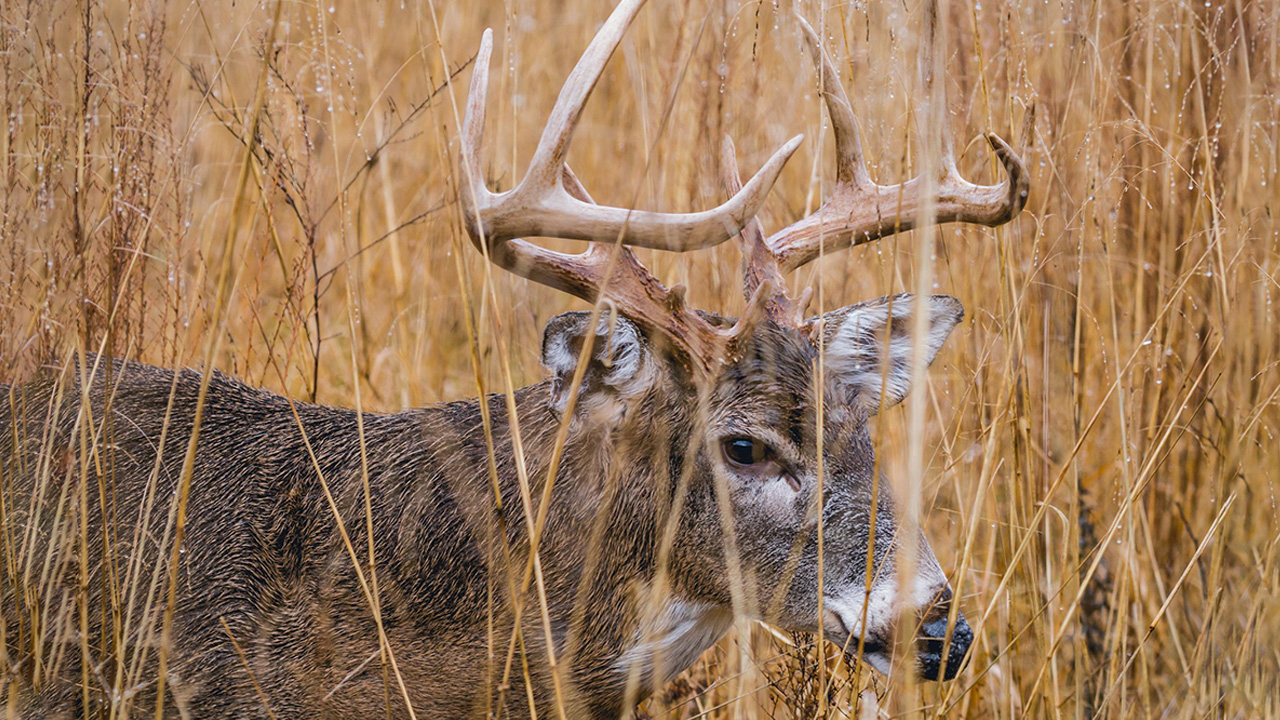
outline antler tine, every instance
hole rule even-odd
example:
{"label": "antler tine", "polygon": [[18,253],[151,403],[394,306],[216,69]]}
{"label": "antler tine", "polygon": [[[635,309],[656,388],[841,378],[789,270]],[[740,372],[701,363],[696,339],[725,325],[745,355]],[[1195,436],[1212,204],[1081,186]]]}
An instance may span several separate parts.
{"label": "antler tine", "polygon": [[546,123],[524,182],[545,187],[559,181],[560,167],[564,164],[572,137],[586,103],[626,32],[646,0],[622,0],[591,41],[566,79]]}
{"label": "antler tine", "polygon": [[955,166],[953,143],[950,134],[942,131],[948,113],[945,81],[939,82],[938,78],[939,72],[938,59],[941,54],[945,54],[945,46],[939,54],[938,4],[936,0],[927,0],[924,9],[924,29],[917,59],[917,72],[920,91],[923,97],[923,111],[916,114],[917,132],[925,153],[937,153],[939,178],[960,177]]}
{"label": "antler tine", "polygon": [[859,127],[850,102],[840,81],[835,65],[824,51],[818,34],[805,18],[796,13],[796,17],[801,28],[805,43],[815,67],[819,69],[822,94],[827,108],[835,139],[837,182],[863,187],[871,184],[870,176],[862,153]]}
{"label": "antler tine", "polygon": [[483,34],[480,47],[476,57],[461,132],[461,155],[463,176],[467,186],[462,192],[463,198],[462,206],[465,212],[468,225],[478,229],[482,226],[478,216],[481,199],[486,199],[492,194],[486,189],[480,163],[479,148],[483,138],[483,130],[485,122],[489,64],[492,51],[493,37],[492,29],[486,29]]}
{"label": "antler tine", "polygon": [[[815,260],[821,252],[832,252],[914,228],[918,224],[920,209],[930,199],[923,194],[930,191],[921,176],[897,185],[881,186],[871,181],[862,158],[855,120],[847,97],[835,77],[834,66],[811,26],[800,17],[800,25],[822,79],[823,96],[837,137],[837,181],[828,200],[819,210],[770,236],[766,241],[784,274]],[[1003,139],[990,132],[985,136],[1006,171],[1007,179],[996,185],[977,185],[962,178],[956,169],[951,141],[940,121],[921,124],[938,132],[941,181],[934,183],[936,195],[932,198],[932,223],[967,222],[996,227],[1011,220],[1024,208],[1029,189],[1029,174],[1021,158]],[[919,62],[922,83],[940,110],[946,109],[940,90],[934,93],[937,25],[936,3],[926,8],[926,24]]]}
{"label": "antler tine", "polygon": [[[744,297],[750,301],[764,283],[769,283],[774,290],[771,296],[763,300],[765,304],[765,315],[778,322],[783,316],[789,299],[785,291],[785,281],[774,256],[766,242],[762,226],[758,218],[753,217],[737,236],[742,262]],[[736,160],[736,150],[731,137],[727,135],[723,138],[721,167],[722,182],[727,193],[732,195],[740,191],[742,184]]]}

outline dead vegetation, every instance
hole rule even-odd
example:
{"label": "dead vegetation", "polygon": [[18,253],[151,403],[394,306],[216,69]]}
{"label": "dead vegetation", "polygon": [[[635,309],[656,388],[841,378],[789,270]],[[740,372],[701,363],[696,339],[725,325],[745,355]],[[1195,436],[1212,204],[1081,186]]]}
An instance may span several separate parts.
{"label": "dead vegetation", "polygon": [[[796,274],[795,283],[815,283],[823,309],[915,287],[923,268],[970,312],[927,383],[924,441],[911,444],[905,409],[879,419],[880,449],[889,477],[907,479],[914,456],[925,468],[921,498],[930,535],[977,635],[966,670],[945,686],[885,678],[832,661],[819,674],[813,641],[757,629],[746,655],[730,637],[643,709],[650,717],[1261,717],[1280,717],[1280,458],[1277,454],[1280,266],[1280,5],[1270,1],[1003,3],[945,2],[951,127],[966,176],[991,182],[998,169],[978,133],[995,129],[1020,149],[1034,173],[1028,212],[1007,228],[949,227],[831,256]],[[563,76],[604,15],[597,2],[333,3],[8,0],[0,7],[0,239],[0,381],[20,381],[40,365],[98,351],[171,367],[206,363],[300,399],[389,410],[501,389],[504,365],[520,383],[536,381],[541,324],[576,301],[509,275],[488,272],[467,243],[457,205],[457,130],[470,64],[484,27],[496,29],[488,176],[504,190],[521,175]],[[722,136],[732,134],[747,173],[797,131],[808,137],[780,180],[761,220],[774,229],[816,207],[833,177],[821,103],[786,4],[651,0],[589,105],[569,160],[602,202],[677,211],[721,202],[717,160]],[[909,137],[915,5],[802,2],[799,9],[821,29],[862,122],[865,150],[877,180],[896,183],[920,164]],[[641,253],[664,281],[688,283],[693,303],[733,313],[741,304],[735,250],[728,244],[687,258]],[[41,553],[8,530],[0,534],[0,579],[39,611]],[[0,677],[23,671],[7,661],[39,625],[1,629]],[[477,373],[466,335],[472,321],[482,350]],[[94,562],[109,560],[109,547],[86,547]]]}

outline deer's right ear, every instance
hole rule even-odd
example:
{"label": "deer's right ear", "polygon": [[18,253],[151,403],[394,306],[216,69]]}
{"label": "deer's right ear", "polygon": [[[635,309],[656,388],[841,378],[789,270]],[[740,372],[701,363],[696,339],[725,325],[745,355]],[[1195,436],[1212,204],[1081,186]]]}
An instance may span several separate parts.
{"label": "deer's right ear", "polygon": [[[591,354],[578,391],[577,407],[582,411],[622,410],[626,401],[643,393],[656,381],[657,367],[646,338],[636,325],[623,317],[602,313],[596,320]],[[563,412],[567,406],[591,316],[591,312],[569,312],[551,318],[544,331],[542,350],[542,363],[552,374],[551,403],[556,412]]]}

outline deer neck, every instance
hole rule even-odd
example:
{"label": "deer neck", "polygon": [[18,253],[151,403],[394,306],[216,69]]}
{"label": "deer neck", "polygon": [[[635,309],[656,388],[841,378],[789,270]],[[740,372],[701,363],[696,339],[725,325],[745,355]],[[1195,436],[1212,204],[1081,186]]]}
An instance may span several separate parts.
{"label": "deer neck", "polygon": [[604,647],[596,646],[597,660],[605,660],[620,688],[635,687],[638,698],[647,697],[688,667],[732,626],[732,612],[724,605],[696,598],[677,586],[650,608],[656,548],[652,543],[670,519],[664,514],[689,449],[682,444],[693,434],[688,413],[658,392],[643,402],[634,403],[624,412],[615,412],[605,424],[587,415],[571,429],[568,454],[592,458],[593,477],[574,476],[570,482],[587,484],[601,501],[592,513],[610,504],[609,519],[634,530],[611,527],[595,560],[604,564],[598,568],[597,589],[588,604],[600,613],[595,628],[618,623]]}
{"label": "deer neck", "polygon": [[[728,630],[733,615],[721,605],[693,598],[678,587],[652,610],[647,608],[655,566],[656,540],[668,520],[664,515],[687,449],[672,445],[690,436],[688,416],[661,395],[601,418],[600,408],[587,408],[571,423],[559,463],[545,532],[539,544],[556,642],[568,663],[591,676],[603,671],[615,679],[607,684],[616,697],[595,700],[621,703],[627,686],[635,687],[643,698],[689,666]],[[562,417],[551,409],[548,383],[542,383],[520,391],[517,401],[530,493],[536,504],[544,493],[549,460]],[[519,510],[521,503],[514,460],[509,456],[501,460],[504,505]],[[497,452],[512,452],[510,423],[495,397],[491,406]],[[471,490],[481,512],[473,516],[484,522],[493,497],[486,475],[475,473]],[[478,421],[468,442],[479,451],[485,446]],[[511,517],[509,528],[517,538],[525,533],[524,521]]]}
{"label": "deer neck", "polygon": [[671,596],[639,623],[629,644],[614,661],[613,668],[628,684],[638,681],[644,696],[665,685],[691,664],[726,633],[732,624],[733,616],[729,609],[711,603]]}

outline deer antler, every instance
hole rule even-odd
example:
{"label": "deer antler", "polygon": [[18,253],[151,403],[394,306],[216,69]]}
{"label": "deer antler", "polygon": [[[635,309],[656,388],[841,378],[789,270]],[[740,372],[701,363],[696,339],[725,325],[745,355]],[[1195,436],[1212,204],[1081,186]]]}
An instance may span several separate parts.
{"label": "deer antler", "polygon": [[[732,196],[724,204],[703,212],[668,214],[597,205],[565,163],[568,146],[583,108],[605,67],[645,0],[622,0],[596,35],[565,82],[549,118],[526,175],[514,189],[497,194],[486,188],[480,169],[479,150],[483,134],[492,33],[486,30],[476,62],[462,128],[462,163],[465,182],[461,197],[467,228],[474,244],[492,261],[518,275],[596,303],[605,294],[624,315],[668,341],[703,370],[732,355],[735,339],[747,336],[762,316],[784,325],[800,326],[810,294],[808,290],[796,301],[786,294],[783,276],[818,257],[821,251],[832,252],[916,227],[921,207],[930,205],[933,223],[960,221],[996,226],[1015,218],[1026,202],[1030,180],[1023,162],[1004,140],[989,132],[986,136],[1009,177],[993,187],[971,183],[958,174],[949,138],[939,137],[941,174],[934,197],[926,197],[925,177],[886,187],[873,182],[862,155],[859,130],[850,103],[816,33],[802,17],[798,19],[821,81],[822,91],[835,134],[838,176],[829,200],[814,213],[766,238],[755,215],[802,136],[791,139],[744,186],[739,178],[732,143],[726,138],[723,163],[725,184]],[[629,248],[642,247],[680,252],[715,246],[737,235],[744,255],[744,288],[749,300],[747,311],[731,329],[714,324],[685,303],[683,286],[667,288],[645,269]],[[921,82],[932,89],[937,7],[929,6],[920,63]],[[528,236],[556,237],[589,241],[588,249],[578,254],[553,252],[520,238]]]}
{"label": "deer antler", "polygon": [[[665,288],[636,258],[629,246],[684,252],[715,246],[734,236],[753,219],[785,164],[803,138],[797,135],[776,152],[758,173],[725,203],[708,211],[680,214],[648,212],[596,205],[564,162],[569,143],[584,106],[607,63],[645,0],[623,0],[609,16],[566,80],[548,120],[527,173],[516,187],[500,194],[489,191],[480,172],[479,149],[483,133],[492,32],[486,29],[476,61],[462,129],[462,162],[465,181],[461,199],[468,231],[474,244],[495,263],[516,274],[595,303],[602,292],[626,315],[649,330],[658,332],[703,367],[711,367],[735,336],[743,335],[753,321],[750,309],[733,329],[715,327],[684,303],[684,287]],[[518,238],[529,236],[555,237],[590,241],[590,247],[579,255],[554,252]],[[763,287],[759,299],[770,295]]]}
{"label": "deer antler", "polygon": [[[759,282],[769,279],[778,294],[765,302],[768,315],[778,323],[798,324],[797,314],[803,314],[807,299],[793,304],[783,291],[782,276],[818,258],[820,252],[833,252],[914,228],[926,201],[924,177],[918,177],[897,185],[879,185],[872,181],[862,154],[858,124],[832,62],[811,25],[797,14],[807,47],[821,79],[821,90],[833,127],[836,152],[836,182],[828,200],[815,212],[765,239],[757,221],[750,222],[739,238],[744,252],[744,291],[749,295],[756,292]],[[1029,176],[1023,161],[1005,141],[991,132],[985,136],[1009,176],[998,185],[977,185],[962,178],[956,168],[950,137],[944,133],[937,143],[941,149],[936,195],[931,199],[933,223],[966,222],[997,226],[1012,220],[1024,207],[1029,192]],[[931,90],[934,82],[933,56],[936,39],[936,5],[926,9],[926,24],[919,66],[922,84]],[[740,187],[731,142],[726,139],[723,163],[726,188]]]}

